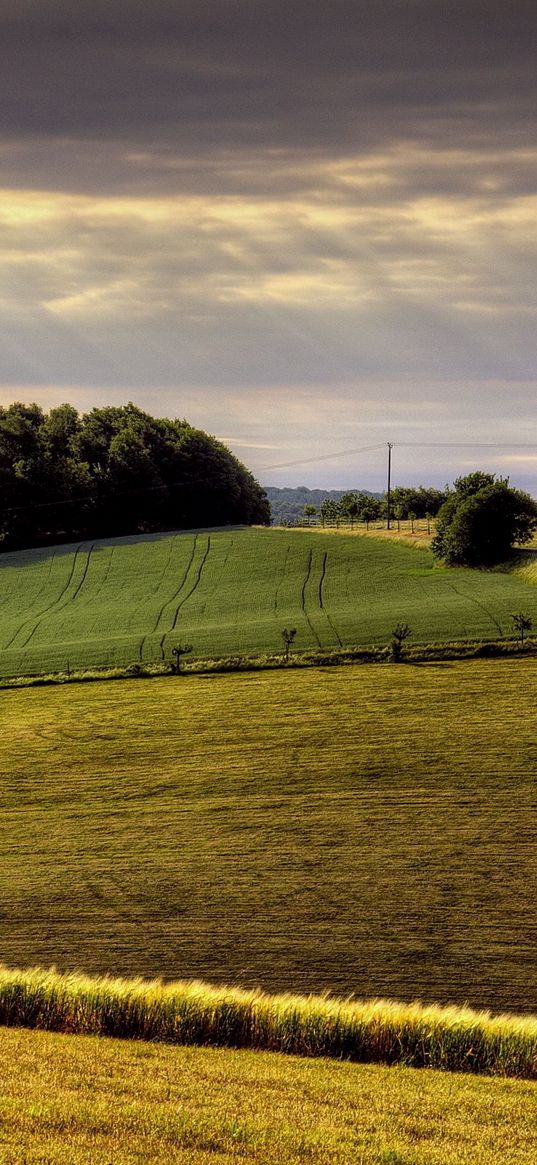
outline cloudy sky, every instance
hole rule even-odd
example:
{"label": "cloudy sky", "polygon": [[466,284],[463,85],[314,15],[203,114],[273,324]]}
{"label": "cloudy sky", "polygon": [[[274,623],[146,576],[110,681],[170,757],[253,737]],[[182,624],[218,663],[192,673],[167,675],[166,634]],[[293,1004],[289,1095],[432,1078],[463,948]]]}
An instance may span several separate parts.
{"label": "cloudy sky", "polygon": [[131,399],[158,415],[182,416],[222,438],[264,483],[383,487],[386,441],[393,441],[396,482],[441,483],[477,465],[511,475],[511,481],[537,493],[537,321],[536,58],[537,6],[533,0],[140,0],[2,0],[0,23],[0,296],[1,302],[0,401],[37,400],[46,407],[68,399],[82,409]]}

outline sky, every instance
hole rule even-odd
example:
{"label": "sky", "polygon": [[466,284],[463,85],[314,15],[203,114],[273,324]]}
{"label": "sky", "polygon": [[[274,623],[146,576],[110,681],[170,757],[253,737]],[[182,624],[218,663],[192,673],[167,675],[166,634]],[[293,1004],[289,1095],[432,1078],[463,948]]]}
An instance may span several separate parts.
{"label": "sky", "polygon": [[387,441],[393,442],[394,484],[441,484],[476,467],[492,470],[537,495],[537,198],[536,5],[533,0],[123,0],[2,0],[0,19],[0,403],[36,400],[46,408],[68,400],[80,409],[132,400],[155,415],[182,417],[222,439],[264,484],[383,489]]}

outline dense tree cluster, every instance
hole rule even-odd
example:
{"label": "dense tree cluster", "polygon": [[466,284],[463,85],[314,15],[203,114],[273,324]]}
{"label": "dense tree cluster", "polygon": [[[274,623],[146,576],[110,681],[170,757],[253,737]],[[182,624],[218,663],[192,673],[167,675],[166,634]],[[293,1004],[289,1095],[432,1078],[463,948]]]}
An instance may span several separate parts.
{"label": "dense tree cluster", "polygon": [[508,559],[516,545],[528,542],[537,528],[537,503],[526,493],[509,487],[508,479],[496,479],[495,475],[477,471],[456,481],[438,515],[436,535],[432,544],[434,554],[450,565],[491,566]]}
{"label": "dense tree cluster", "polygon": [[[310,489],[306,487],[281,488],[269,486],[266,491],[271,507],[272,520],[275,525],[300,523],[303,518],[312,519],[319,514],[321,521],[331,523],[339,519],[363,522],[367,522],[386,517],[387,509],[387,495],[364,490],[354,491]],[[435,515],[447,497],[447,489],[439,490],[433,487],[395,487],[391,494],[391,513],[394,518],[407,519],[412,515],[420,519]]]}
{"label": "dense tree cluster", "polygon": [[[336,520],[339,516],[352,522],[356,519],[366,523],[387,517],[387,495],[375,496],[366,491],[349,491],[342,495],[337,506],[328,507],[328,503],[323,503],[320,509],[321,517],[328,521]],[[432,487],[398,487],[391,491],[390,516],[400,519],[433,517],[447,498],[447,491],[441,491]]]}
{"label": "dense tree cluster", "polygon": [[155,419],[130,402],[127,406],[98,408],[82,416],[68,403],[44,413],[38,405],[16,403],[0,410],[0,536],[3,549],[56,541],[211,525],[269,523],[270,513],[267,496],[248,470],[217,440],[182,420]]}
{"label": "dense tree cluster", "polygon": [[[266,491],[270,504],[273,524],[277,525],[298,523],[304,517],[306,506],[312,507],[311,516],[316,514],[325,500],[331,500],[338,504],[347,491],[341,490],[319,489],[311,489],[305,486],[293,487],[283,487],[267,486]],[[368,493],[369,498],[374,495]]]}
{"label": "dense tree cluster", "polygon": [[441,490],[431,487],[418,486],[420,487],[397,487],[392,490],[391,499],[392,515],[404,520],[409,519],[412,515],[420,520],[429,516],[434,517],[447,498],[448,489]]}

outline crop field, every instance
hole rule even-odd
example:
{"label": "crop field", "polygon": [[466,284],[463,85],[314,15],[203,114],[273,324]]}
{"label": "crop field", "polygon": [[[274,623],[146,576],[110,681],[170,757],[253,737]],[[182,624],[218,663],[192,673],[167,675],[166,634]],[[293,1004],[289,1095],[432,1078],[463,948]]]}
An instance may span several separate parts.
{"label": "crop field", "polygon": [[[297,628],[296,648],[309,649],[386,643],[396,621],[409,622],[415,642],[500,636],[511,632],[510,613],[523,610],[537,623],[537,590],[531,568],[516,573],[437,568],[429,548],[380,538],[313,530],[228,529],[128,538],[12,553],[0,557],[0,675],[11,675],[169,659],[172,646],[179,641],[192,643],[194,656],[282,651],[281,631],[287,624]],[[536,556],[527,551],[528,563]]]}
{"label": "crop field", "polygon": [[537,1011],[537,857],[535,844],[537,668],[533,658],[419,665],[379,665],[144,680],[1,693],[0,782],[4,825],[0,834],[0,951],[10,966],[42,965],[127,975],[162,976],[254,985],[275,991],[321,991],[464,1004],[498,1010]]}
{"label": "crop field", "polygon": [[269,1053],[181,1047],[0,1028],[0,1054],[3,1066],[0,1105],[0,1159],[4,1165],[117,1165],[188,1165],[231,1165],[249,1161],[261,1165],[466,1165],[527,1165],[537,1157],[537,1085],[523,1081],[289,1057]]}

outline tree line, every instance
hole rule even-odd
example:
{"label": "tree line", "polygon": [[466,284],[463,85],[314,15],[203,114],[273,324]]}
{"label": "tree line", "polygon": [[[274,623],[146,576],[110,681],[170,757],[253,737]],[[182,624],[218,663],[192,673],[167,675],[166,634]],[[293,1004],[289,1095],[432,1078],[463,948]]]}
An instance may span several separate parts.
{"label": "tree line", "polygon": [[265,492],[251,474],[217,439],[179,419],[155,418],[131,403],[125,406],[96,408],[81,416],[71,404],[63,404],[45,413],[37,404],[16,403],[0,409],[0,547],[6,549],[87,538],[154,532],[167,529],[234,524],[270,524],[270,508]]}
{"label": "tree line", "polygon": [[[330,497],[325,498],[318,507],[310,503],[303,506],[303,518],[307,521],[320,519],[322,525],[336,523],[340,520],[349,521],[352,526],[355,521],[368,523],[387,518],[388,500],[386,494],[377,496],[366,491],[348,491],[337,500]],[[448,497],[448,488],[441,490],[431,487],[396,487],[390,493],[390,515],[397,522],[404,520],[433,519]]]}

